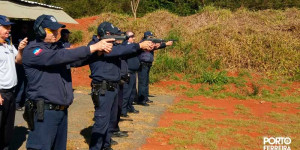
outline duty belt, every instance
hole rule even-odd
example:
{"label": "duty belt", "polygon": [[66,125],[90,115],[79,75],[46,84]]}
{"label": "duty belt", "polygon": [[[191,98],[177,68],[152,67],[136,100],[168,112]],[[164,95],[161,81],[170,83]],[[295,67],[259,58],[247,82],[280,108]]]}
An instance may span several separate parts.
{"label": "duty belt", "polygon": [[91,84],[92,88],[99,89],[105,89],[109,91],[114,91],[118,86],[118,82],[113,82],[103,81],[99,83],[93,83]]}
{"label": "duty belt", "polygon": [[60,105],[48,103],[45,103],[44,105],[44,109],[47,110],[62,110],[60,111],[65,110],[70,106],[68,106]]}

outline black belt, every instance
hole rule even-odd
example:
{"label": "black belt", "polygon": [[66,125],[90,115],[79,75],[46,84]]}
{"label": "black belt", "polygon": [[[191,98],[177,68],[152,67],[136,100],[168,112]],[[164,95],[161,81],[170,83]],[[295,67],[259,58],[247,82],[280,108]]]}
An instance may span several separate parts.
{"label": "black belt", "polygon": [[62,110],[60,111],[68,109],[69,106],[60,105],[56,104],[46,103],[44,105],[44,109],[47,110]]}
{"label": "black belt", "polygon": [[10,89],[0,89],[0,93],[5,93],[14,92],[14,87]]}
{"label": "black belt", "polygon": [[99,88],[107,89],[109,91],[114,91],[118,86],[119,82],[111,82],[107,81],[103,81],[99,83],[92,83],[92,88],[101,89]]}

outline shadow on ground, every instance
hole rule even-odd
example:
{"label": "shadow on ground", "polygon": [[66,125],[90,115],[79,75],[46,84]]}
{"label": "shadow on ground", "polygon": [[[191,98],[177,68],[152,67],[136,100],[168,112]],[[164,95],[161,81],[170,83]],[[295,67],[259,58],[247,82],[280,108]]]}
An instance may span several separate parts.
{"label": "shadow on ground", "polygon": [[92,126],[87,127],[89,128],[83,128],[85,129],[81,130],[80,134],[84,137],[85,141],[85,142],[89,144],[91,139]]}

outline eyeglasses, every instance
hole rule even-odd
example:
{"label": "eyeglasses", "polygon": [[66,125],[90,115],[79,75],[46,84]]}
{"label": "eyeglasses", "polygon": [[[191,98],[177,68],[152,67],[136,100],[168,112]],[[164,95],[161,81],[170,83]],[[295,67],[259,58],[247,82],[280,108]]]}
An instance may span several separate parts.
{"label": "eyeglasses", "polygon": [[48,28],[45,28],[46,33],[50,34],[54,34],[59,31],[57,30],[52,30]]}
{"label": "eyeglasses", "polygon": [[127,37],[131,38],[134,38],[136,36],[134,35],[131,35]]}

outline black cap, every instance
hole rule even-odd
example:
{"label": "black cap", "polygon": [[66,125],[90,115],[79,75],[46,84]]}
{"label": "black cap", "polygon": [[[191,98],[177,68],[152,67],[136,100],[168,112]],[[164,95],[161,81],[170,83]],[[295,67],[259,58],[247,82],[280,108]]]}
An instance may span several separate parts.
{"label": "black cap", "polygon": [[6,16],[0,15],[0,25],[4,25],[3,26],[14,24],[15,23],[11,22],[10,21]]}
{"label": "black cap", "polygon": [[61,35],[72,33],[67,29],[62,29],[60,33],[61,33]]}
{"label": "black cap", "polygon": [[112,26],[114,25],[108,22],[104,22],[102,23],[98,26],[97,33],[98,35],[102,36],[106,34],[106,32],[108,32],[112,34],[116,34],[118,35],[123,33],[120,29],[114,26]]}
{"label": "black cap", "polygon": [[44,14],[40,16],[36,19],[35,24],[40,21],[43,17],[44,18],[41,24],[41,27],[44,28],[48,28],[52,30],[57,30],[62,27],[63,29],[65,26],[65,25],[58,23],[55,17],[51,15],[46,15]]}
{"label": "black cap", "polygon": [[153,35],[151,31],[146,31],[144,34],[144,38],[146,38],[150,36],[154,36]]}

